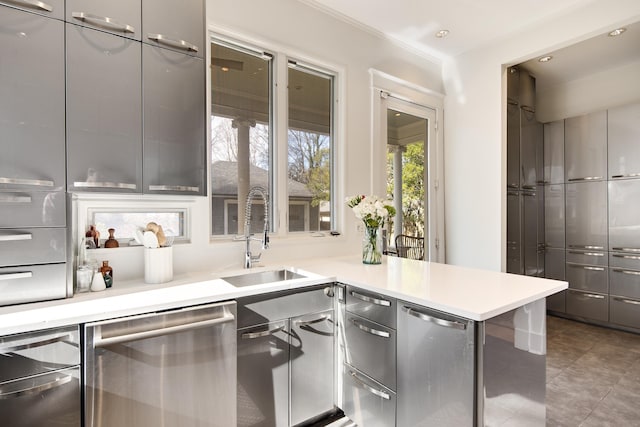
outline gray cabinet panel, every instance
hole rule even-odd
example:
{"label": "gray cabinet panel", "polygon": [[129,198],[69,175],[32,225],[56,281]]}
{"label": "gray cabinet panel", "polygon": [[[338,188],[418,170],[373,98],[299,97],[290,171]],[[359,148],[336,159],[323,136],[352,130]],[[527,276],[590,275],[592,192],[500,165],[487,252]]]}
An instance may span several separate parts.
{"label": "gray cabinet panel", "polygon": [[346,307],[347,311],[351,312],[383,325],[395,328],[396,322],[396,299],[349,286],[347,286]]}
{"label": "gray cabinet panel", "polygon": [[66,228],[23,228],[6,230],[0,229],[0,266],[10,266],[27,265],[49,263],[64,263],[66,259]]}
{"label": "gray cabinet panel", "polygon": [[118,0],[114,1],[90,0],[66,0],[66,9],[65,20],[68,22],[97,29],[133,39],[137,40],[141,40],[141,8],[140,1]]}
{"label": "gray cabinet panel", "polygon": [[521,208],[522,198],[519,191],[508,190],[507,195],[507,273],[524,274],[524,269],[521,244],[522,242],[521,215]]}
{"label": "gray cabinet panel", "polygon": [[630,180],[618,180],[608,182],[609,218],[609,246],[611,250],[617,251],[640,252],[640,202],[640,179],[634,179]]}
{"label": "gray cabinet panel", "polygon": [[204,58],[205,46],[205,9],[203,0],[183,0],[179,2],[168,0],[142,0],[142,26],[144,42],[153,44]]}
{"label": "gray cabinet panel", "polygon": [[346,416],[358,426],[367,427],[396,427],[396,393],[386,387],[371,379],[356,369],[344,363],[341,378],[342,378],[344,398],[344,408],[342,408]]}
{"label": "gray cabinet panel", "polygon": [[640,177],[640,104],[633,104],[608,110],[608,167],[609,176],[614,178],[619,177],[627,177],[636,176]]}
{"label": "gray cabinet panel", "polygon": [[568,281],[570,289],[575,289],[606,294],[609,292],[607,267],[587,265],[575,264],[567,262],[566,267],[566,280]]}
{"label": "gray cabinet panel", "polygon": [[54,192],[0,192],[0,228],[33,227],[66,227],[66,198],[64,190]]}
{"label": "gray cabinet panel", "polygon": [[[64,0],[47,0],[43,2],[39,2],[26,0],[1,0],[0,5],[5,5],[26,11],[61,20],[64,18]],[[0,9],[0,13],[4,14],[6,10]]]}
{"label": "gray cabinet panel", "polygon": [[588,251],[582,250],[566,250],[566,261],[570,263],[587,265],[598,266],[608,266],[608,254],[603,251],[596,251],[592,250]]}
{"label": "gray cabinet panel", "polygon": [[609,281],[610,283],[610,294],[625,297],[640,299],[640,254],[636,255],[632,254],[615,253],[610,255]]}
{"label": "gray cabinet panel", "polygon": [[545,214],[544,218],[545,240],[546,247],[561,248],[565,248],[565,187],[563,183],[558,185],[549,185],[545,186],[544,195],[544,206]]}
{"label": "gray cabinet panel", "polygon": [[604,181],[594,182],[571,183],[566,185],[566,243],[568,248],[581,249],[606,249],[608,237],[607,228],[607,183]]}
{"label": "gray cabinet panel", "polygon": [[573,290],[567,290],[566,299],[566,313],[572,315],[589,319],[597,320],[603,322],[607,322],[609,318],[609,307],[608,296],[600,294]]}
{"label": "gray cabinet panel", "polygon": [[565,119],[565,178],[567,182],[589,179],[606,179],[607,175],[607,111],[603,111],[581,116]]}
{"label": "gray cabinet panel", "polygon": [[538,182],[538,180],[542,181],[542,167],[543,129],[542,124],[536,121],[535,112],[520,108],[520,150],[521,188],[526,189],[534,189]]}
{"label": "gray cabinet panel", "polygon": [[[0,72],[0,190],[10,189],[55,191],[65,187],[64,73],[64,24],[60,21],[0,5],[0,51],[3,57]],[[46,63],[46,73],[42,68]]]}
{"label": "gray cabinet panel", "polygon": [[507,95],[509,103],[517,106],[519,102],[519,82],[520,72],[517,67],[510,67],[507,71]]}
{"label": "gray cabinet panel", "polygon": [[531,111],[535,111],[536,101],[535,97],[536,95],[536,83],[535,78],[525,71],[521,69],[519,77],[519,106],[525,108]]}
{"label": "gray cabinet panel", "polygon": [[534,276],[542,277],[544,270],[544,252],[543,248],[544,238],[544,211],[542,186],[539,186],[537,191],[522,190],[522,210],[523,244],[524,274]]}
{"label": "gray cabinet panel", "polygon": [[560,120],[549,123],[544,123],[544,180],[546,184],[559,184],[564,182],[564,131],[564,120]]}
{"label": "gray cabinet panel", "polygon": [[50,264],[12,267],[4,267],[0,268],[0,294],[2,294],[2,299],[0,305],[9,305],[39,301],[67,298],[67,292],[66,263],[61,263],[57,264]]}
{"label": "gray cabinet panel", "polygon": [[72,191],[99,191],[140,192],[142,179],[141,72],[140,50],[141,44],[129,39],[78,26],[67,24],[67,130],[68,188]]}
{"label": "gray cabinet panel", "polygon": [[507,106],[507,187],[513,189],[518,189],[520,186],[520,178],[521,174],[520,165],[520,110],[517,103],[508,103]]}
{"label": "gray cabinet panel", "polygon": [[195,57],[143,44],[142,51],[143,58],[144,158],[144,193],[179,194],[206,194],[205,179],[206,174],[205,113],[205,75],[204,60]]}
{"label": "gray cabinet panel", "polygon": [[615,324],[633,328],[640,329],[640,299],[635,299],[615,297],[610,297],[610,321]]}
{"label": "gray cabinet panel", "polygon": [[[565,280],[565,250],[561,248],[546,248],[545,253],[545,278],[560,280]],[[547,309],[553,311],[563,313],[565,312],[565,305],[566,291],[561,291],[546,298]]]}

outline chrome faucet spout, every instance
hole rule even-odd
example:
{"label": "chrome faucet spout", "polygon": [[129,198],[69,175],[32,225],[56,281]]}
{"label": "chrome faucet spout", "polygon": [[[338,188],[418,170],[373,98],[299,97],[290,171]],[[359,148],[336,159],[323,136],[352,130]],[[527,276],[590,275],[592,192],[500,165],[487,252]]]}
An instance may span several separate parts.
{"label": "chrome faucet spout", "polygon": [[264,223],[263,236],[261,240],[261,245],[262,249],[269,249],[269,237],[268,233],[269,227],[268,198],[268,194],[266,189],[260,186],[254,186],[249,191],[246,202],[245,211],[244,238],[246,242],[246,246],[244,268],[251,268],[254,261],[259,261],[261,253],[256,256],[251,254],[250,245],[250,241],[253,240],[251,232],[251,224],[252,206],[253,200],[256,195],[260,195],[263,201],[264,207]]}

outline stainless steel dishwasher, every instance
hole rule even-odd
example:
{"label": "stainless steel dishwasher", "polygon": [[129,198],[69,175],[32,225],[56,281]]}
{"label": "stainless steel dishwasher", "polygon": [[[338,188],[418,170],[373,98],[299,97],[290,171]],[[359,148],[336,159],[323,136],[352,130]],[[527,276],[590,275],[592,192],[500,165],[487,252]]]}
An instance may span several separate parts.
{"label": "stainless steel dishwasher", "polygon": [[195,427],[203,426],[222,427],[235,426],[236,419],[236,302],[225,302],[85,324],[84,330],[85,348],[85,427],[165,426]]}

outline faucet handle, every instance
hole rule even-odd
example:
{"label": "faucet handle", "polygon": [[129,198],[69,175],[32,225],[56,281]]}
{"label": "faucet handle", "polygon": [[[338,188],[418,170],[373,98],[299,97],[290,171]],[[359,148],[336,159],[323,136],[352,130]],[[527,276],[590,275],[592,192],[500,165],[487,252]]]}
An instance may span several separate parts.
{"label": "faucet handle", "polygon": [[256,262],[260,261],[260,260],[262,253],[257,254],[259,255],[250,255],[251,259],[251,261],[255,261]]}
{"label": "faucet handle", "polygon": [[270,241],[269,236],[267,231],[265,231],[264,234],[262,242],[262,249],[268,249],[269,247],[269,243]]}

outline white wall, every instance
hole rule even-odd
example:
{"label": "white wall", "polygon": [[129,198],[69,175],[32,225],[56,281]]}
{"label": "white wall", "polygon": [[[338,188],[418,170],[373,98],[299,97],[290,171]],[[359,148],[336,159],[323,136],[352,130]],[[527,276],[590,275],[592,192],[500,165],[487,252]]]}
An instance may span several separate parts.
{"label": "white wall", "polygon": [[640,2],[636,0],[594,0],[583,7],[535,28],[529,28],[507,40],[470,51],[442,64],[446,95],[445,104],[445,199],[446,211],[447,263],[504,271],[505,259],[506,211],[505,178],[506,164],[505,75],[503,65],[513,65],[542,54],[577,42],[640,19]]}

